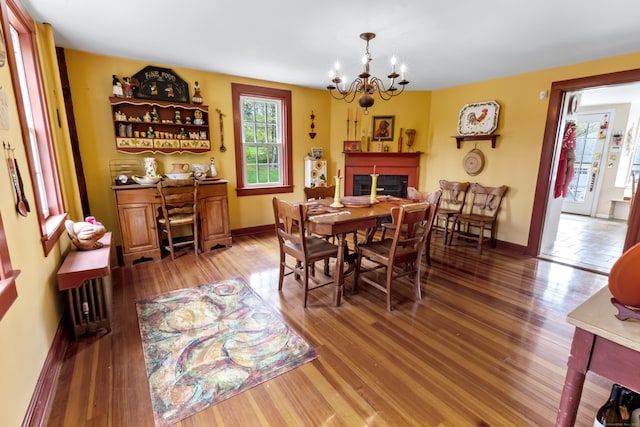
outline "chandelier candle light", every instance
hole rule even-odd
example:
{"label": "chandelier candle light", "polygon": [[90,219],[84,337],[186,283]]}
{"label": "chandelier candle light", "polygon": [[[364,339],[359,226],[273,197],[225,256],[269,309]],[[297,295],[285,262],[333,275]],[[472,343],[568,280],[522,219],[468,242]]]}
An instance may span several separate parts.
{"label": "chandelier candle light", "polygon": [[[369,41],[375,38],[375,34],[370,32],[360,33],[360,38],[366,41],[366,49],[365,54],[362,59],[363,67],[363,72],[352,82],[347,87],[347,80],[346,76],[340,74],[340,65],[337,61],[334,68],[329,74],[332,83],[326,87],[335,99],[343,100],[348,103],[352,102],[359,93],[358,104],[365,109],[364,114],[368,114],[368,108],[374,105],[375,101],[373,95],[377,92],[382,100],[387,100],[402,93],[405,87],[410,82],[405,79],[406,66],[403,63],[400,68],[400,75],[396,71],[396,59],[394,55],[391,59],[391,73],[387,76],[390,80],[388,89],[381,79],[370,74],[370,64],[373,58],[369,52]],[[400,86],[399,90],[395,85],[398,78],[401,79],[396,83]]]}

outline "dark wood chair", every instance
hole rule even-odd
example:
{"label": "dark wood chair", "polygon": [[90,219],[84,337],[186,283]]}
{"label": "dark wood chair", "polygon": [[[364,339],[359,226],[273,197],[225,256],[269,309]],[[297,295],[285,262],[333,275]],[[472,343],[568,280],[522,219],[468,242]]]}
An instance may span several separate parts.
{"label": "dark wood chair", "polygon": [[[167,180],[158,182],[157,189],[161,198],[160,215],[157,219],[160,241],[164,249],[168,251],[172,259],[175,259],[175,249],[189,246],[193,246],[196,255],[198,255],[198,221],[197,202],[198,184],[197,180],[191,179],[184,180]],[[176,238],[176,232],[178,228],[184,229],[186,225],[191,227],[192,232],[190,237],[180,236],[180,238]]]}
{"label": "dark wood chair", "polygon": [[[392,283],[397,279],[404,276],[410,276],[413,283],[415,299],[421,300],[420,276],[421,257],[425,247],[425,239],[429,229],[423,225],[428,221],[430,210],[434,208],[427,203],[416,203],[393,208],[391,212],[393,221],[396,226],[392,239],[386,239],[358,245],[354,279],[354,292],[360,280],[386,293],[387,305],[387,310],[392,311],[391,297]],[[375,276],[364,274],[381,268],[386,270],[384,285],[374,280]]]}
{"label": "dark wood chair", "polygon": [[[278,289],[282,291],[283,281],[285,276],[293,273],[296,280],[302,279],[304,290],[303,306],[307,307],[308,291],[334,283],[334,279],[319,278],[311,274],[311,267],[318,261],[322,261],[332,258],[337,258],[338,247],[322,238],[308,234],[306,227],[307,216],[306,211],[307,207],[303,204],[284,201],[274,197],[272,201],[275,221],[276,232],[278,240],[280,253],[280,263]],[[313,282],[311,286],[309,281]]]}
{"label": "dark wood chair", "polygon": [[[471,186],[471,192],[470,209],[469,213],[460,213],[453,216],[451,230],[448,243],[450,245],[454,237],[477,242],[477,251],[482,254],[484,240],[490,240],[492,247],[495,247],[495,236],[498,213],[508,187],[504,185],[497,187],[486,187],[474,182]],[[485,231],[489,231],[489,237],[485,236]]]}
{"label": "dark wood chair", "polygon": [[436,215],[433,227],[436,231],[441,231],[443,235],[443,241],[446,245],[448,241],[448,234],[451,229],[453,216],[457,214],[462,213],[465,206],[466,196],[471,183],[467,182],[458,182],[454,181],[440,180],[439,183],[442,193],[438,209]]}
{"label": "dark wood chair", "polygon": [[327,186],[305,187],[304,190],[305,198],[308,200],[315,200],[325,198],[333,198],[335,194],[335,185],[331,186]]}

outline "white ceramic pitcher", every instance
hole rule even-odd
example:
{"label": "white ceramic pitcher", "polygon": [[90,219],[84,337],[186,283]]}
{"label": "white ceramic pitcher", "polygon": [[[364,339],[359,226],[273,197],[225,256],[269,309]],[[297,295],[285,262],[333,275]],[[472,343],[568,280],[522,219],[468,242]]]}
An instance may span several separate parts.
{"label": "white ceramic pitcher", "polygon": [[144,160],[145,174],[150,177],[152,176],[156,176],[157,174],[157,163],[155,158],[151,157],[145,157]]}

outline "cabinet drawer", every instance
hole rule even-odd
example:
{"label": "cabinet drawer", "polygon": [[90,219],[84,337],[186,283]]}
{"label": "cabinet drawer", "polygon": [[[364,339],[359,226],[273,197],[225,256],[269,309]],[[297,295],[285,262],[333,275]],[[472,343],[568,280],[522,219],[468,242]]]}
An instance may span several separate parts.
{"label": "cabinet drawer", "polygon": [[226,183],[224,184],[214,184],[200,185],[198,188],[198,198],[200,199],[213,196],[226,196],[227,193],[226,188]]}
{"label": "cabinet drawer", "polygon": [[161,203],[160,198],[156,188],[138,188],[130,190],[117,190],[116,192],[117,204],[146,203]]}

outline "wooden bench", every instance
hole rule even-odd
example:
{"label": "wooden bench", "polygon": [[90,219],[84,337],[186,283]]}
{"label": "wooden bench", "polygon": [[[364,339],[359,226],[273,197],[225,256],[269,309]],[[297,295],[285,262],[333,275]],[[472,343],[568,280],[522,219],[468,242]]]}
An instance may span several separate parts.
{"label": "wooden bench", "polygon": [[111,278],[111,261],[112,257],[111,238],[111,232],[107,232],[99,241],[104,245],[102,248],[86,251],[72,249],[66,257],[57,273],[59,290],[67,292],[69,310],[75,338],[82,334],[104,328],[111,332],[112,285]]}

